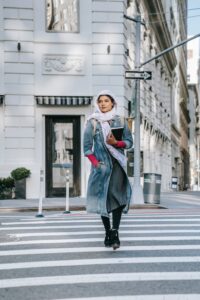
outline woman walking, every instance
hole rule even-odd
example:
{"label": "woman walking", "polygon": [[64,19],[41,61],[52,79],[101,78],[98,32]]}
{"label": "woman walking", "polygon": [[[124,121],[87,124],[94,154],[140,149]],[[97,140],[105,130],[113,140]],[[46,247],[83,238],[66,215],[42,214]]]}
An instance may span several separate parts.
{"label": "woman walking", "polygon": [[[111,247],[115,250],[120,247],[120,243],[118,231],[119,229],[122,212],[128,212],[131,195],[131,187],[125,171],[126,163],[126,158],[124,154],[124,150],[132,147],[133,143],[132,136],[127,123],[123,118],[116,114],[116,108],[117,104],[116,97],[109,90],[105,90],[97,95],[96,99],[97,109],[95,113],[91,114],[87,120],[84,136],[84,153],[91,163],[91,172],[88,180],[87,201],[87,211],[100,214],[105,230],[105,238],[104,243],[106,247]],[[113,127],[118,130],[118,139],[115,138],[114,133]],[[112,213],[112,228],[110,222],[110,213]]]}

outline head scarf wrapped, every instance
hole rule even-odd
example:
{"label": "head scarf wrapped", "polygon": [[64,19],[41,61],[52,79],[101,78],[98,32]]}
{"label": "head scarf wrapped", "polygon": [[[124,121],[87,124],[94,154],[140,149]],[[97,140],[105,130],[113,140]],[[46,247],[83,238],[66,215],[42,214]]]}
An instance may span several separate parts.
{"label": "head scarf wrapped", "polygon": [[[111,91],[107,90],[102,90],[98,95],[94,97],[95,107],[95,112],[90,115],[87,120],[87,121],[91,119],[95,119],[99,121],[100,122],[106,122],[112,120],[116,116],[117,110],[117,99],[116,97]],[[100,96],[106,96],[104,95],[109,96],[113,99],[114,103],[114,105],[111,111],[109,111],[104,113],[103,114],[99,108],[98,104],[98,100]]]}

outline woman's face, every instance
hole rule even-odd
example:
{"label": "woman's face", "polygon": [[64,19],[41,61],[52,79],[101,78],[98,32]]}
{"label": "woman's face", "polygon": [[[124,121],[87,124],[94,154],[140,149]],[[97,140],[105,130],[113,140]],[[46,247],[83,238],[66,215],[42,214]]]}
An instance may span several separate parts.
{"label": "woman's face", "polygon": [[103,96],[100,96],[97,103],[99,108],[102,113],[105,113],[111,110],[112,110],[112,109],[114,105],[111,99],[110,98],[110,97],[102,95]]}

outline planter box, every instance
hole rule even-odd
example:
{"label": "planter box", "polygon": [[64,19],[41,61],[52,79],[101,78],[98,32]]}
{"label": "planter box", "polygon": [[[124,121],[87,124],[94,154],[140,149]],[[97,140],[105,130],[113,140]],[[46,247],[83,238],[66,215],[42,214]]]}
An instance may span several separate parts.
{"label": "planter box", "polygon": [[15,198],[18,199],[26,199],[26,178],[23,179],[15,181]]}

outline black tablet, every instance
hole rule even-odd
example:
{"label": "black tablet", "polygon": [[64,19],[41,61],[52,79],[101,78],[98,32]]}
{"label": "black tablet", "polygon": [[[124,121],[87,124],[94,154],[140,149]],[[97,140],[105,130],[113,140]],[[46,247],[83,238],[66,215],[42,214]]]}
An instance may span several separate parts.
{"label": "black tablet", "polygon": [[116,140],[121,141],[122,140],[123,130],[125,128],[121,127],[114,127],[116,128],[111,128],[111,131],[114,136]]}

